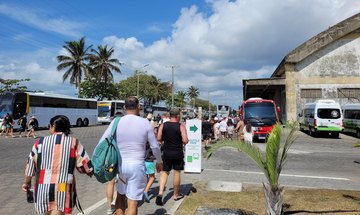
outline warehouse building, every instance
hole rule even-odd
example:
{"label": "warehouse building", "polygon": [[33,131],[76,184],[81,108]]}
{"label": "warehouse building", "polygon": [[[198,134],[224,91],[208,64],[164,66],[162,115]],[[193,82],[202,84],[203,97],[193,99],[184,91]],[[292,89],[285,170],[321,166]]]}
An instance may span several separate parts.
{"label": "warehouse building", "polygon": [[287,120],[296,120],[305,103],[316,101],[318,99],[334,99],[342,104],[349,103],[360,102],[360,13],[359,13],[331,27],[310,39],[286,55],[273,73],[270,78],[262,79],[253,79],[243,80],[243,95],[244,99],[255,97],[274,100],[281,109],[280,116],[283,122]]}

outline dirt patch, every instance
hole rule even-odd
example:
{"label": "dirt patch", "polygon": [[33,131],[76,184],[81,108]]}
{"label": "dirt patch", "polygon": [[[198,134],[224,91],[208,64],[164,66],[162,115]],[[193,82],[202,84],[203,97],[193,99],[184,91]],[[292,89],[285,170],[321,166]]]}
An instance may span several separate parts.
{"label": "dirt patch", "polygon": [[[360,191],[355,191],[312,189],[301,189],[285,188],[285,214],[324,214],[349,215],[360,214]],[[255,187],[245,187],[242,192],[221,192],[207,191],[205,184],[198,183],[194,186],[198,189],[196,193],[192,193],[186,197],[181,205],[175,214],[178,215],[187,215],[194,214],[198,207],[217,208],[224,208],[239,209],[246,214],[260,215],[265,214],[265,205],[263,192],[261,188]]]}

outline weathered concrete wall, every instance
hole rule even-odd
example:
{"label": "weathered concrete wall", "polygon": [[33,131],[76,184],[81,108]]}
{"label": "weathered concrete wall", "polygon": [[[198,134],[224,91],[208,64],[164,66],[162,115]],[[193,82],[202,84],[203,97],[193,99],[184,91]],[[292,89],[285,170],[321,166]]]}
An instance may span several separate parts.
{"label": "weathered concrete wall", "polygon": [[342,104],[354,102],[346,98],[339,98],[338,93],[337,94],[339,88],[360,88],[360,33],[356,33],[338,40],[330,44],[323,49],[309,56],[302,61],[294,65],[293,67],[289,66],[286,67],[286,99],[287,119],[292,120],[296,119],[305,103],[312,102],[317,99],[313,99],[301,98],[301,89],[321,89],[323,98],[336,100]]}
{"label": "weathered concrete wall", "polygon": [[325,77],[339,77],[343,76],[348,77],[359,77],[360,73],[360,34],[352,34],[330,44],[323,49],[317,52],[300,62],[296,64],[295,69],[296,71],[300,72],[302,76],[307,77],[312,77],[316,76]]}

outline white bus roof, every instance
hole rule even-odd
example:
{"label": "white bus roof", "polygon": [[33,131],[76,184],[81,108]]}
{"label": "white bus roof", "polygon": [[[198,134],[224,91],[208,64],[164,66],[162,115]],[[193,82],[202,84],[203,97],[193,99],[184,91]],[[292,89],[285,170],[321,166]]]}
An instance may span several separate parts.
{"label": "white bus roof", "polygon": [[359,110],[360,110],[360,103],[347,103],[349,104],[344,104],[342,108],[343,109]]}
{"label": "white bus roof", "polygon": [[82,98],[74,97],[66,95],[50,93],[40,92],[25,92],[29,94],[29,95],[38,96],[48,97],[57,98],[64,98],[77,100],[92,101],[97,101],[96,99],[90,98]]}

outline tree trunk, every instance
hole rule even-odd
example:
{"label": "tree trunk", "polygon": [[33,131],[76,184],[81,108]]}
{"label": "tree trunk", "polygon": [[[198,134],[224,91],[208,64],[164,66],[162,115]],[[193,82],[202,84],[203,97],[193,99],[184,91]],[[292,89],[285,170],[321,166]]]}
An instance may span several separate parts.
{"label": "tree trunk", "polygon": [[283,205],[284,201],[283,194],[283,188],[279,187],[272,188],[267,184],[268,185],[263,184],[264,188],[264,192],[266,203],[266,207],[267,215],[282,215],[283,213]]}

